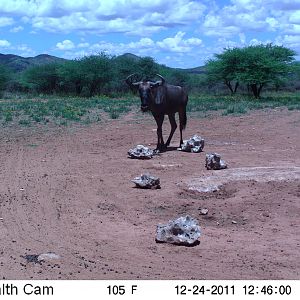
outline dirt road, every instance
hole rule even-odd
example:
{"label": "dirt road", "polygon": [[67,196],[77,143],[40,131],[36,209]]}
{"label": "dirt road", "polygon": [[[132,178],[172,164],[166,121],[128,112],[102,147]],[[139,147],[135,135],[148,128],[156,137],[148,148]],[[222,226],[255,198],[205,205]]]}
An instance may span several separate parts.
{"label": "dirt road", "polygon": [[[155,147],[156,140],[155,123],[151,116],[138,120],[124,118],[81,128],[29,134],[30,129],[0,135],[0,279],[300,279],[300,185],[299,172],[292,167],[300,167],[300,113],[286,110],[257,111],[241,116],[219,116],[202,119],[189,119],[184,139],[196,134],[203,136],[206,143],[203,153],[185,153],[174,150],[166,152],[149,160],[141,161],[127,158],[127,151],[138,143]],[[156,225],[185,214],[189,214],[199,220],[202,233],[199,246],[185,247],[155,243]],[[188,184],[192,179],[203,178],[239,168],[251,172],[258,167],[264,167],[265,173],[252,177],[228,180],[217,191],[205,193],[190,189]],[[161,178],[161,190],[142,190],[135,188],[130,180],[146,171]],[[229,170],[207,171],[204,165],[206,152],[219,152],[229,166]],[[24,256],[48,252],[55,252],[60,258],[39,263],[27,262]],[[178,147],[179,135],[176,131],[171,146]],[[164,136],[169,133],[169,124],[164,123]],[[208,215],[200,215],[201,208],[208,208]],[[279,170],[285,170],[282,178]]]}

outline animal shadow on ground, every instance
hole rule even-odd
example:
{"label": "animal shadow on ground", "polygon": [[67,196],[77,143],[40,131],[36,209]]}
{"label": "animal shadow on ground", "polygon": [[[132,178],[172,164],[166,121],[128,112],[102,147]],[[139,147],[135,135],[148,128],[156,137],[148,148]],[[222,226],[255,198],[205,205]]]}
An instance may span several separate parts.
{"label": "animal shadow on ground", "polygon": [[176,151],[178,148],[178,147],[171,146],[173,147],[171,147],[169,146],[163,151],[162,152]]}

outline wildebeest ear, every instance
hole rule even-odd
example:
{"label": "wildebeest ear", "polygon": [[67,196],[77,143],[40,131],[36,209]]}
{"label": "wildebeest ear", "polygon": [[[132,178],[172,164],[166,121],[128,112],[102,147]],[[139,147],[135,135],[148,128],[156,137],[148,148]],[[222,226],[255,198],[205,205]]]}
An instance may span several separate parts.
{"label": "wildebeest ear", "polygon": [[158,105],[163,104],[165,97],[165,95],[164,90],[160,89],[157,89],[157,90],[154,101],[156,102],[154,103]]}

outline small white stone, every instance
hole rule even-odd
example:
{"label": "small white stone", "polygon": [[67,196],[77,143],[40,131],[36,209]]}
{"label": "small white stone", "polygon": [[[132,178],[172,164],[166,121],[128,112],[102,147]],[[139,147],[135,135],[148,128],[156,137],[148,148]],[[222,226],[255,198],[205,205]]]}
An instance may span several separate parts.
{"label": "small white stone", "polygon": [[208,213],[208,209],[204,209],[206,208],[202,209],[201,208],[200,214],[205,215],[209,214]]}
{"label": "small white stone", "polygon": [[38,261],[53,260],[61,259],[60,258],[60,256],[54,253],[50,252],[46,253],[44,253],[39,255],[38,257]]}

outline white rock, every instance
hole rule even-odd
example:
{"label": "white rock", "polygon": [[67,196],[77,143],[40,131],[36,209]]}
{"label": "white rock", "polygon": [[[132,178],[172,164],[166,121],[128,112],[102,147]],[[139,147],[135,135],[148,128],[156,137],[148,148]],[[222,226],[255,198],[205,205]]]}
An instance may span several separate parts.
{"label": "white rock", "polygon": [[201,233],[199,225],[197,220],[188,215],[184,217],[179,217],[178,219],[169,221],[168,224],[164,225],[161,224],[157,225],[156,238],[156,242],[165,242],[174,244],[179,245],[183,245],[190,246],[196,244]]}
{"label": "white rock", "polygon": [[46,253],[44,253],[39,255],[37,259],[39,261],[55,260],[60,259],[60,256],[54,253],[50,252]]}
{"label": "white rock", "polygon": [[202,209],[201,208],[200,214],[205,215],[209,214],[208,213],[208,209],[204,209],[206,208]]}
{"label": "white rock", "polygon": [[210,154],[206,154],[206,161],[205,166],[207,169],[208,170],[216,170],[225,169],[227,168],[227,164],[222,160],[220,154],[216,153],[208,153]]}
{"label": "white rock", "polygon": [[204,139],[199,136],[195,135],[193,137],[188,140],[183,141],[183,143],[181,146],[181,148],[178,148],[178,150],[188,152],[198,153],[203,151],[204,145]]}
{"label": "white rock", "polygon": [[148,189],[159,189],[160,187],[160,179],[157,177],[152,176],[149,174],[143,174],[139,177],[137,177],[132,180],[136,185],[138,187]]}
{"label": "white rock", "polygon": [[151,159],[155,153],[154,152],[154,151],[149,148],[142,145],[138,145],[134,148],[129,150],[128,153],[128,154],[130,158],[143,159]]}

